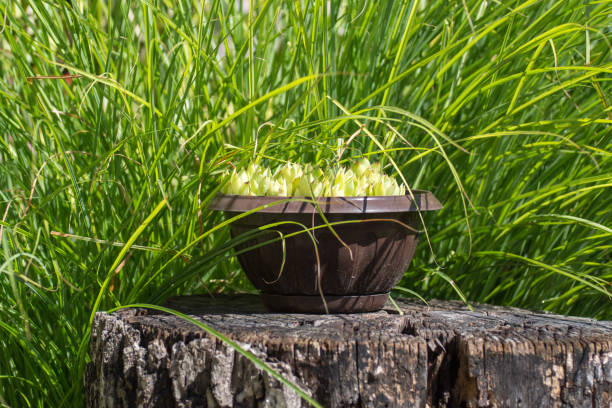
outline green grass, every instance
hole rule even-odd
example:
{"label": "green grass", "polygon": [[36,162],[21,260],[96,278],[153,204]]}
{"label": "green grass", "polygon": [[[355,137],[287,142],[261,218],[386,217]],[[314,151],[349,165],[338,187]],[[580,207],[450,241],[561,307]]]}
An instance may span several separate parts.
{"label": "green grass", "polygon": [[423,241],[400,287],[427,298],[460,298],[451,282],[470,300],[611,319],[612,243],[611,216],[612,156],[612,4],[608,1],[362,1],[257,1],[241,10],[239,1],[84,1],[0,1],[0,297],[0,406],[83,406],[82,371],[87,361],[88,330],[93,312],[128,304],[163,302],[168,295],[213,292],[251,291],[229,248],[234,244],[221,217],[206,207],[218,189],[221,171],[257,160],[269,165],[288,160],[322,165],[335,161],[346,141],[351,141],[341,161],[365,156],[385,161],[389,170],[413,187],[432,190],[446,208],[425,218],[433,253]]}

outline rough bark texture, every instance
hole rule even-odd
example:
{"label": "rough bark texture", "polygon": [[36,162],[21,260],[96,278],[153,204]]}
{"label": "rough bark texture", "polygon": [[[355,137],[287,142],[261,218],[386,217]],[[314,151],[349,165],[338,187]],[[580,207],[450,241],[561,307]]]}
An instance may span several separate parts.
{"label": "rough bark texture", "polygon": [[[234,339],[298,385],[326,407],[387,407],[410,406],[457,407],[612,407],[612,322],[539,313],[518,309],[480,305],[469,311],[462,303],[433,301],[429,306],[408,299],[398,303],[404,314],[389,306],[381,312],[352,315],[267,314],[256,295],[211,298],[196,296],[171,299],[168,306],[188,314]],[[294,392],[219,341],[184,320],[146,310],[130,310],[112,314],[98,313],[93,326],[90,352],[92,360],[85,373],[89,407],[298,407],[307,405]]]}

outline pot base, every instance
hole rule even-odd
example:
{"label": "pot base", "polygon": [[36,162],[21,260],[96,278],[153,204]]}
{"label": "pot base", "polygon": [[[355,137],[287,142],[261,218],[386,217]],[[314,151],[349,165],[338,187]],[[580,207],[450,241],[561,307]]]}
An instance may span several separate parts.
{"label": "pot base", "polygon": [[[286,295],[268,294],[262,293],[261,297],[264,304],[270,311],[279,312],[307,313],[318,314],[325,314],[326,312],[322,299],[319,295],[312,296],[306,295]],[[324,296],[329,313],[360,313],[377,311],[383,308],[389,296],[389,292],[384,294],[335,296],[329,295]]]}

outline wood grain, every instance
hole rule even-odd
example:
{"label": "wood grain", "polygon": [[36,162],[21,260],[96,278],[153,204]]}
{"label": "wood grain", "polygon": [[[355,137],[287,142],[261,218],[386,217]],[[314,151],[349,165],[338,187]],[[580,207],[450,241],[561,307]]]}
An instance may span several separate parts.
{"label": "wood grain", "polygon": [[[178,297],[170,300],[167,306],[193,316],[237,341],[304,389],[325,407],[391,407],[414,406],[447,407],[612,407],[612,322],[540,313],[513,308],[477,304],[471,312],[462,303],[434,301],[428,306],[411,300],[398,300],[403,316],[390,306],[377,313],[338,315],[277,314],[266,312],[257,296],[239,295],[212,298],[201,296]],[[90,347],[91,362],[87,368],[85,378],[89,407],[298,407],[307,405],[295,393],[220,342],[188,322],[169,315],[139,309],[96,314]]]}

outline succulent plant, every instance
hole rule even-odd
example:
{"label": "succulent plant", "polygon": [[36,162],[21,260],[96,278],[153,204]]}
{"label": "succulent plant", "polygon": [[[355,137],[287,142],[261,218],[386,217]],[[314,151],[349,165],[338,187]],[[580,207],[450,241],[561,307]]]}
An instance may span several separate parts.
{"label": "succulent plant", "polygon": [[273,170],[267,167],[252,163],[245,169],[224,173],[228,180],[222,189],[223,194],[261,196],[300,196],[304,197],[337,196],[380,196],[405,195],[405,187],[398,184],[395,179],[383,173],[379,162],[370,163],[368,159],[362,158],[354,163],[350,168],[340,166],[330,168],[326,171],[309,165],[302,165],[290,162]]}

